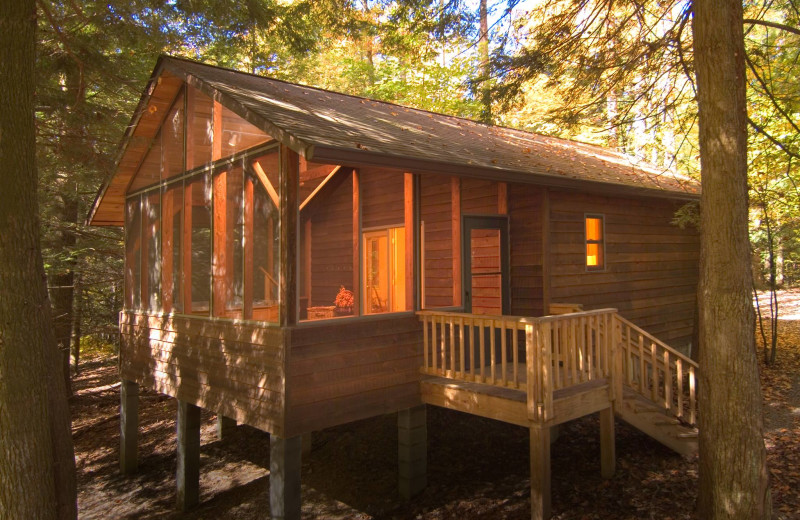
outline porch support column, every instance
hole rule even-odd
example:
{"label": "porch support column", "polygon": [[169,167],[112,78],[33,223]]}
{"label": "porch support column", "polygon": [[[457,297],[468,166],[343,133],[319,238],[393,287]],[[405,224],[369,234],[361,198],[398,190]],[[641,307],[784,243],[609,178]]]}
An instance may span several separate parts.
{"label": "porch support column", "polygon": [[133,473],[137,470],[138,464],[138,407],[139,385],[132,381],[122,379],[120,389],[120,467],[122,474],[128,475]]}
{"label": "porch support column", "polygon": [[236,420],[226,416],[219,414],[217,414],[216,430],[218,439],[222,440],[229,437],[235,429],[237,425]]}
{"label": "porch support column", "polygon": [[177,470],[176,477],[177,491],[176,495],[177,508],[182,511],[186,511],[199,504],[199,476],[200,454],[200,408],[192,404],[178,400],[177,427]]}
{"label": "porch support column", "polygon": [[427,484],[427,422],[426,406],[425,404],[404,410],[398,411],[398,450],[399,472],[399,493],[402,499],[409,499],[423,490]]}
{"label": "porch support column", "polygon": [[604,478],[611,478],[615,471],[615,428],[613,408],[610,407],[599,412],[600,432],[601,464],[601,476]]}
{"label": "porch support column", "polygon": [[270,511],[272,520],[299,520],[301,515],[301,467],[302,435],[286,439],[270,434]]}
{"label": "porch support column", "polygon": [[550,447],[550,427],[532,423],[529,429],[530,433],[530,458],[531,506],[531,520],[548,520],[551,515],[551,470]]}

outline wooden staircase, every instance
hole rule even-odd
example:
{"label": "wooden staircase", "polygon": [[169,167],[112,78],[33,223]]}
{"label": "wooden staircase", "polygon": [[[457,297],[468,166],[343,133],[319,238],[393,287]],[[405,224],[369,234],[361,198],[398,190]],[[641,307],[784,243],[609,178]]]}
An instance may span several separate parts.
{"label": "wooden staircase", "polygon": [[617,397],[613,408],[616,416],[676,452],[686,457],[695,455],[698,451],[698,430],[696,424],[696,363],[668,346],[625,319],[616,315],[618,349],[622,354],[623,380],[621,398]]}
{"label": "wooden staircase", "polygon": [[632,389],[626,385],[623,390],[624,395],[621,403],[615,404],[614,411],[616,416],[681,455],[688,457],[696,454],[698,450],[698,431],[696,427],[685,424],[651,401],[638,394]]}

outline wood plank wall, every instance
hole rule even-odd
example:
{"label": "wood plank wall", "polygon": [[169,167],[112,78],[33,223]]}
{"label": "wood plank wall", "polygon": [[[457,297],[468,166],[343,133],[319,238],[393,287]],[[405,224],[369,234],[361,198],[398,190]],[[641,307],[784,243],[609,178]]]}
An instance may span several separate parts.
{"label": "wood plank wall", "polygon": [[[680,203],[650,198],[613,198],[551,190],[551,297],[553,302],[582,303],[587,310],[613,306],[625,317],[672,346],[681,347],[690,341],[694,325],[699,258],[699,237],[695,231],[681,229],[670,223]],[[599,213],[605,216],[606,259],[607,269],[602,272],[585,272],[584,213]]]}
{"label": "wood plank wall", "polygon": [[422,351],[422,329],[417,317],[409,313],[402,315],[348,318],[303,324],[291,330],[291,348],[288,358],[286,435],[291,436],[411,407],[420,404],[419,373]]}
{"label": "wood plank wall", "polygon": [[120,315],[121,344],[120,353],[120,374],[123,379],[135,381],[143,386],[224,415],[266,431],[282,435],[285,399],[285,351],[283,347],[285,332],[276,326],[251,322],[246,323],[179,316],[155,316],[124,311]]}
{"label": "wood plank wall", "polygon": [[420,207],[420,218],[424,225],[424,236],[421,241],[424,252],[425,264],[424,268],[425,300],[422,304],[423,308],[449,307],[453,305],[453,265],[452,242],[451,187],[451,178],[446,176],[422,175],[420,179],[421,202]]}
{"label": "wood plank wall", "polygon": [[403,171],[380,168],[360,168],[361,180],[362,229],[377,227],[402,227],[404,223],[404,175]]}
{"label": "wood plank wall", "polygon": [[499,214],[498,203],[498,182],[467,178],[463,178],[461,186],[461,206],[462,214],[491,215],[495,215]]}
{"label": "wood plank wall", "polygon": [[510,217],[511,267],[511,315],[536,317],[544,315],[543,294],[543,244],[542,240],[543,210],[543,188],[531,185],[512,184],[508,188],[508,201]]}
{"label": "wood plank wall", "polygon": [[349,173],[348,178],[332,192],[319,202],[319,206],[311,218],[311,281],[312,289],[310,306],[331,306],[341,285],[353,290],[353,174]]}

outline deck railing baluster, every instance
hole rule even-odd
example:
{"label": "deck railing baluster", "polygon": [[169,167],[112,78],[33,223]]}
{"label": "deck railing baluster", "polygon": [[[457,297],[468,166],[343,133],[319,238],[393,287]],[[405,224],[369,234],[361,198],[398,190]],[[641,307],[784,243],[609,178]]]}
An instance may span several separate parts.
{"label": "deck railing baluster", "polygon": [[676,390],[677,401],[677,417],[681,419],[684,415],[684,394],[683,371],[683,365],[682,361],[679,357],[676,361],[677,391]]}

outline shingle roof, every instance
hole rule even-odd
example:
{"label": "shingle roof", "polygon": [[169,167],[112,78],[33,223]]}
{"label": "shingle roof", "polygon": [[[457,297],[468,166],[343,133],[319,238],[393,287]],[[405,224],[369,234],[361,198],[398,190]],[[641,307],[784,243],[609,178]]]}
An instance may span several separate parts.
{"label": "shingle roof", "polygon": [[174,88],[175,80],[182,80],[202,90],[242,117],[269,133],[310,160],[350,165],[383,164],[419,173],[434,172],[611,192],[634,193],[663,197],[691,199],[698,196],[701,187],[695,180],[639,162],[632,157],[597,146],[501,127],[484,125],[470,120],[300,85],[217,67],[179,58],[161,57],[128,130],[120,154],[117,171],[101,189],[90,216],[92,223],[120,225],[125,186],[133,171],[122,172],[122,164],[135,164],[139,151],[132,153],[149,131],[141,130],[142,120],[152,127],[147,109],[148,103],[158,102],[159,89]]}
{"label": "shingle roof", "polygon": [[197,78],[248,110],[293,135],[307,147],[306,152],[318,159],[324,156],[340,157],[348,153],[386,156],[402,160],[427,161],[499,173],[512,172],[540,177],[563,178],[674,192],[691,197],[699,193],[699,183],[689,178],[642,163],[629,156],[601,147],[503,127],[490,126],[469,120],[333,92],[210,66],[181,59],[167,58],[172,65]]}

